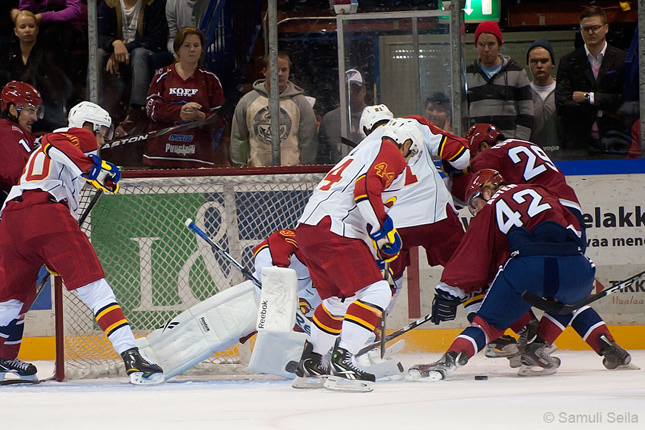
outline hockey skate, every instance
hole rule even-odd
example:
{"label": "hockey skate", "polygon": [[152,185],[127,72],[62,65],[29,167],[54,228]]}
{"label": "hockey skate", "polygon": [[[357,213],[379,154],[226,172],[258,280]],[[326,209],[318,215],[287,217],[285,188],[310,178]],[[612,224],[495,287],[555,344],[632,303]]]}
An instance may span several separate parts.
{"label": "hockey skate", "polygon": [[510,368],[517,368],[521,366],[521,354],[516,339],[508,335],[502,335],[502,336],[490,342],[485,349],[485,356],[489,358],[507,358],[509,361]]}
{"label": "hockey skate", "polygon": [[163,371],[160,366],[149,362],[141,355],[138,348],[134,347],[124,351],[121,355],[124,361],[127,374],[130,376],[130,383],[137,385],[152,385],[159,384],[165,381]]}
{"label": "hockey skate", "polygon": [[353,354],[343,348],[337,346],[333,351],[330,362],[330,374],[324,384],[324,387],[330,390],[336,391],[369,392],[373,390],[372,384],[376,379],[374,375],[359,368],[355,362]]}
{"label": "hockey skate", "polygon": [[[38,383],[39,381],[37,375],[37,368],[32,364],[21,360],[17,358],[10,360],[0,359],[0,385],[4,385],[22,383]],[[13,375],[13,377],[8,379],[5,377],[9,374]]]}
{"label": "hockey skate", "polygon": [[612,370],[621,367],[627,367],[631,361],[631,355],[614,341],[610,340],[606,335],[601,335],[599,342],[601,346],[600,355],[603,356],[603,365],[608,369]]}
{"label": "hockey skate", "polygon": [[405,380],[416,381],[430,382],[442,380],[455,371],[459,367],[461,367],[468,363],[468,358],[465,352],[458,353],[454,351],[450,351],[446,353],[436,362],[424,365],[415,365],[410,368]]}
{"label": "hockey skate", "polygon": [[521,346],[522,351],[521,356],[521,366],[518,372],[518,376],[544,376],[556,373],[562,361],[557,357],[553,357],[549,354],[554,350],[552,345],[538,339],[530,343],[524,347]]}
{"label": "hockey skate", "polygon": [[313,346],[309,341],[305,340],[302,356],[295,370],[296,377],[292,384],[292,388],[303,389],[322,388],[324,384],[328,372],[323,363],[323,355],[313,352]]}

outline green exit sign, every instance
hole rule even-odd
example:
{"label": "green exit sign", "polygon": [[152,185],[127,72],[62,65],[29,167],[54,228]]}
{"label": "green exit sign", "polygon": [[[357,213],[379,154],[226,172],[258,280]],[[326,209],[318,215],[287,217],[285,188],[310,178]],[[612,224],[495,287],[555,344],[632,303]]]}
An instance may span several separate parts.
{"label": "green exit sign", "polygon": [[[474,23],[486,21],[494,21],[499,22],[500,18],[499,6],[500,0],[465,0],[465,7],[463,8],[465,21],[467,23]],[[439,0],[439,9],[443,9],[443,1]],[[453,3],[457,1],[459,0],[453,0]]]}

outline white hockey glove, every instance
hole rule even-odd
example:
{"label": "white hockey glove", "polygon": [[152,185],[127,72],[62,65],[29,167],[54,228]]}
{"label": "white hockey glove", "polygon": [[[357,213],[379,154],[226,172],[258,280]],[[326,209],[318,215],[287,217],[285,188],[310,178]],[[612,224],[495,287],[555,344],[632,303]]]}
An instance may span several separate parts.
{"label": "white hockey glove", "polygon": [[113,193],[117,193],[119,189],[119,185],[118,183],[121,177],[121,172],[117,166],[107,161],[100,159],[97,155],[90,154],[89,157],[93,160],[94,164],[88,173],[84,173],[82,176],[95,187],[100,190],[101,190]]}

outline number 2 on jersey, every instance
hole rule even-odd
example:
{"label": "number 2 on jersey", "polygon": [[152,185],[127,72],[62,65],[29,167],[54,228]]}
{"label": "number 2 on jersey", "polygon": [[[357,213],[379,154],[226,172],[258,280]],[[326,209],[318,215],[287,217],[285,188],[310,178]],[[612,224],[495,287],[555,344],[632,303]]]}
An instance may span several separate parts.
{"label": "number 2 on jersey", "polygon": [[327,175],[324,177],[323,181],[327,181],[327,183],[318,189],[322,191],[326,191],[330,189],[333,184],[339,182],[342,178],[342,174],[345,169],[355,160],[351,158],[342,164],[336,167],[329,171]]}

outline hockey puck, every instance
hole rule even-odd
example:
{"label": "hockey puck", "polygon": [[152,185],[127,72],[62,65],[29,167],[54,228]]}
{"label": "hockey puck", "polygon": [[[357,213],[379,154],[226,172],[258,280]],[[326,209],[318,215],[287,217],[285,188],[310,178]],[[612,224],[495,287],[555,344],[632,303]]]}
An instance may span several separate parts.
{"label": "hockey puck", "polygon": [[486,375],[475,375],[474,379],[477,380],[488,380],[488,376]]}

